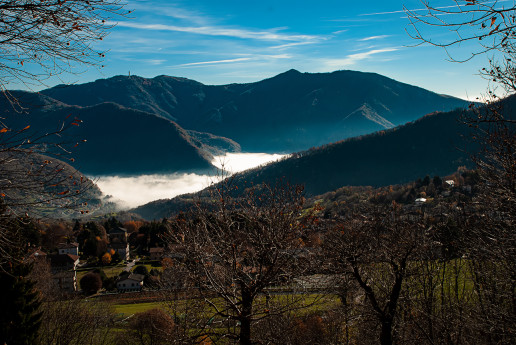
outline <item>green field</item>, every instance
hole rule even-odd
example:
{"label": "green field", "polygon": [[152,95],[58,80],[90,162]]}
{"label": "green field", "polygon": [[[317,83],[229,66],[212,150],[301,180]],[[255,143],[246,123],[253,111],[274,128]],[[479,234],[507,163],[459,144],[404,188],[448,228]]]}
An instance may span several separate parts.
{"label": "green field", "polygon": [[[311,294],[284,294],[280,295],[273,295],[270,300],[271,305],[285,305],[292,304],[297,310],[296,314],[303,315],[328,310],[340,303],[337,297],[333,295]],[[144,312],[151,309],[160,308],[167,310],[171,309],[173,305],[180,311],[188,307],[195,300],[183,299],[176,301],[145,302],[121,303],[116,303],[112,305],[116,313],[127,317],[134,314]],[[264,296],[260,296],[255,300],[256,310],[257,312],[265,308],[266,303]],[[223,307],[225,302],[220,298],[211,298],[210,300],[219,308]],[[211,313],[215,312],[212,308],[206,305],[205,313]],[[198,304],[200,300],[196,300],[195,304]]]}
{"label": "green field", "polygon": [[162,302],[146,302],[142,303],[122,304],[114,304],[113,307],[116,313],[122,315],[126,317],[152,309],[157,308],[165,308],[165,304]]}
{"label": "green field", "polygon": [[82,269],[78,269],[77,272],[77,279],[79,282],[81,278],[88,273],[96,269],[98,269],[103,270],[107,277],[113,277],[117,276],[123,271],[126,266],[125,264],[121,263],[115,266],[97,267],[90,267]]}

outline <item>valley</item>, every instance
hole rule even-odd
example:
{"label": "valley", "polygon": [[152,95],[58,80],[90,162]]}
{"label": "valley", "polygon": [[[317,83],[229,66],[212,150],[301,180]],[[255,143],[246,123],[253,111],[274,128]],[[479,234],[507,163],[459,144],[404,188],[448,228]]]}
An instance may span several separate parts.
{"label": "valley", "polygon": [[[28,122],[34,134],[52,130],[69,117],[77,120],[77,124],[64,133],[71,140],[83,140],[74,147],[69,159],[74,167],[97,181],[109,201],[124,208],[196,191],[208,186],[212,176],[217,176],[221,168],[240,173],[235,178],[254,183],[270,182],[281,176],[288,176],[291,183],[304,183],[308,193],[321,193],[347,185],[382,185],[409,181],[427,172],[448,173],[467,162],[454,149],[460,142],[453,143],[451,137],[460,129],[455,122],[460,110],[449,114],[445,112],[466,106],[466,102],[456,98],[440,95],[375,74],[350,71],[311,74],[290,70],[274,77],[254,83],[217,86],[205,85],[189,79],[164,76],[148,79],[135,76],[127,77],[120,76],[80,85],[58,86],[35,93],[12,91],[27,110],[22,116],[10,118],[6,125],[15,128],[24,128]],[[411,151],[392,159],[396,164],[379,174],[372,173],[381,160],[389,158],[389,151],[396,152],[403,146]],[[449,157],[438,163],[428,148],[437,132],[442,141],[436,143],[444,147],[433,152],[449,152]],[[283,159],[277,164],[242,175],[241,171],[266,163],[269,156],[279,158],[291,153],[290,159]],[[221,159],[224,154],[234,163],[237,157],[249,157],[249,162],[239,158],[240,165],[228,168]],[[417,119],[434,111],[445,113],[426,119]],[[344,164],[354,168],[352,175],[346,175]],[[407,159],[414,166],[404,166],[400,159]],[[399,126],[411,121],[417,121],[398,130]],[[254,156],[249,152],[263,152]]]}
{"label": "valley", "polygon": [[516,345],[516,72],[516,1],[444,0],[389,2],[302,1],[58,0],[0,0],[0,344],[17,345],[360,345],[443,344],[466,345]]}

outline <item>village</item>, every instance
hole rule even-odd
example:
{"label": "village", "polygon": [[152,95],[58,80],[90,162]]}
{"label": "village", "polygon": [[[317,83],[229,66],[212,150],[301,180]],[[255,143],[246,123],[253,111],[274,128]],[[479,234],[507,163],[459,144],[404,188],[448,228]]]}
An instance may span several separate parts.
{"label": "village", "polygon": [[[170,222],[164,219],[160,222],[151,222],[130,220],[123,223],[112,217],[104,221],[64,222],[37,226],[40,235],[39,243],[30,244],[28,260],[34,263],[36,272],[46,272],[46,276],[39,274],[35,277],[38,284],[47,286],[46,293],[62,295],[90,295],[150,291],[155,291],[169,284],[161,281],[164,270],[174,270],[184,263],[186,253],[180,249],[179,244],[172,244],[167,238],[171,231]],[[420,179],[411,184],[373,190],[365,188],[351,194],[361,198],[368,198],[371,203],[388,203],[395,199],[404,198],[410,202],[402,202],[403,216],[413,220],[430,218],[434,221],[445,217],[442,212],[449,204],[471,199],[476,187],[476,179],[471,177],[471,173],[464,170],[442,179],[438,177]],[[322,210],[320,215],[323,219],[329,217],[328,213],[334,213],[333,219],[338,219],[340,214],[345,213],[350,200],[342,201],[338,190],[335,194],[311,199],[306,206],[310,208],[318,204]],[[309,256],[318,251],[311,243],[321,243],[319,239],[315,241],[307,241],[301,255]],[[461,202],[462,207],[466,207],[470,213],[475,210],[472,202]],[[311,288],[320,288],[323,284],[314,283],[314,278],[309,278]],[[311,238],[321,238],[323,231],[316,230]],[[324,281],[328,279],[320,276],[319,271],[310,272]]]}

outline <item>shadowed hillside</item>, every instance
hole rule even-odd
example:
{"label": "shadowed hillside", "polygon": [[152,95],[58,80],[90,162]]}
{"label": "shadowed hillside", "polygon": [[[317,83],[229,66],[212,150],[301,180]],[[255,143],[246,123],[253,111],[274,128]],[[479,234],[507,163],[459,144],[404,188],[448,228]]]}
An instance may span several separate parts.
{"label": "shadowed hillside", "polygon": [[0,152],[0,161],[2,165],[0,176],[2,183],[2,202],[9,206],[8,212],[14,214],[22,214],[26,212],[33,216],[43,217],[64,218],[73,217],[77,218],[87,213],[91,213],[102,207],[101,192],[97,186],[89,179],[70,165],[56,158],[34,153],[19,152],[15,151],[11,152]]}
{"label": "shadowed hillside", "polygon": [[[307,197],[333,191],[344,186],[371,186],[376,187],[407,183],[425,176],[445,176],[454,172],[461,166],[471,167],[470,155],[478,149],[471,139],[469,128],[460,121],[465,112],[459,110],[448,112],[438,112],[429,114],[418,120],[396,128],[358,137],[293,154],[288,158],[234,175],[232,183],[238,187],[237,191],[241,191],[250,186],[265,183],[274,184],[279,180],[284,180],[294,184],[304,184]],[[170,200],[159,200],[139,207],[133,211],[148,219],[160,218],[180,211],[192,205],[195,199],[204,192],[196,194],[184,195]],[[513,117],[516,106],[516,97],[512,96],[502,100],[503,108],[508,117]]]}
{"label": "shadowed hillside", "polygon": [[27,110],[21,113],[13,113],[4,123],[9,127],[22,128],[29,123],[33,135],[54,131],[67,119],[78,119],[77,125],[64,132],[57,140],[80,143],[73,151],[74,161],[70,163],[85,173],[95,175],[157,173],[184,171],[210,171],[215,168],[211,165],[212,156],[210,152],[216,152],[216,148],[209,145],[220,145],[227,150],[239,150],[238,145],[230,140],[203,133],[195,133],[195,138],[175,123],[152,114],[133,109],[129,109],[114,103],[104,103],[88,107],[70,106],[54,100],[45,95],[17,92],[16,96]]}

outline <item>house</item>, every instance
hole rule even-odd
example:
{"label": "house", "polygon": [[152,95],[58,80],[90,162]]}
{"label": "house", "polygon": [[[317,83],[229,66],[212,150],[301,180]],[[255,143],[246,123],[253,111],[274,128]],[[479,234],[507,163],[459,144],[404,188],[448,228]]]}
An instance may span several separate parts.
{"label": "house", "polygon": [[150,259],[153,260],[161,260],[161,259],[163,256],[164,252],[164,248],[158,247],[153,247],[152,249],[151,247],[149,251],[150,255]]}
{"label": "house", "polygon": [[122,260],[129,260],[130,256],[129,255],[129,246],[127,232],[126,228],[118,227],[110,230],[109,234],[110,248],[117,252]]}
{"label": "house", "polygon": [[61,271],[53,274],[52,279],[53,285],[62,291],[72,293],[78,291],[76,271]]}
{"label": "house", "polygon": [[415,204],[417,205],[421,205],[425,203],[426,203],[427,199],[425,198],[418,198],[415,200]]}
{"label": "house", "polygon": [[118,242],[120,243],[112,243],[110,244],[110,248],[114,250],[119,255],[122,260],[128,261],[130,257],[129,254],[129,243],[124,243]]}
{"label": "house", "polygon": [[74,242],[70,243],[64,243],[58,244],[57,249],[58,247],[58,253],[62,255],[65,254],[69,254],[77,256],[79,255],[79,244]]}
{"label": "house", "polygon": [[119,279],[116,284],[118,291],[122,292],[141,291],[141,290],[143,286],[144,275],[131,273],[127,276],[124,276]]}
{"label": "house", "polygon": [[29,257],[30,260],[34,262],[39,261],[46,261],[47,259],[47,254],[39,249],[38,249],[32,253]]}
{"label": "house", "polygon": [[121,227],[116,227],[118,228],[111,229],[109,232],[109,238],[110,242],[127,242],[128,240],[127,230],[126,229]]}
{"label": "house", "polygon": [[52,277],[54,285],[63,291],[68,292],[73,292],[77,291],[77,278],[76,269],[79,262],[79,257],[75,255],[69,254],[55,254],[51,255],[46,255],[50,261]]}
{"label": "house", "polygon": [[455,185],[455,181],[453,180],[446,180],[445,183],[450,187],[454,187]]}

